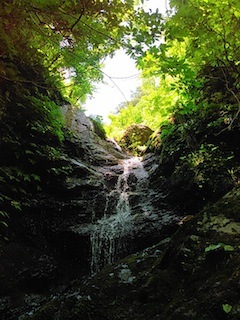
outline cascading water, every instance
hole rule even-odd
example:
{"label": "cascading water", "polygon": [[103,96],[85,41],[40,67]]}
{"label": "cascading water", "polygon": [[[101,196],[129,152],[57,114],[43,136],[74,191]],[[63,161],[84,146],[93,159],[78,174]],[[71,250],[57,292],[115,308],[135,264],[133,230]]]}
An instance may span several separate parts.
{"label": "cascading water", "polygon": [[[106,265],[114,262],[119,258],[157,243],[165,237],[164,230],[169,230],[172,226],[174,229],[179,218],[164,200],[164,194],[159,190],[154,190],[150,185],[148,172],[144,168],[141,158],[136,157],[122,161],[123,173],[119,175],[115,188],[108,194],[105,205],[104,212],[104,216],[96,222],[86,226],[86,228],[81,228],[81,234],[90,234],[91,256],[91,271],[93,274],[97,272]],[[111,172],[115,174],[120,169],[109,166],[105,174],[111,175]]]}
{"label": "cascading water", "polygon": [[[109,193],[106,204],[104,216],[103,218],[97,221],[97,223],[92,225],[91,236],[91,246],[92,250],[91,267],[92,274],[98,271],[105,265],[113,263],[117,256],[119,250],[124,250],[124,238],[126,235],[130,236],[133,229],[133,224],[131,212],[131,208],[129,202],[129,196],[133,190],[132,191],[133,186],[135,190],[143,187],[146,183],[148,175],[143,166],[140,158],[136,157],[122,161],[123,168],[123,172],[119,177],[115,189]],[[117,198],[115,209],[112,210],[110,204]],[[131,175],[134,179],[134,183],[131,183]],[[113,212],[109,212],[110,208]]]}

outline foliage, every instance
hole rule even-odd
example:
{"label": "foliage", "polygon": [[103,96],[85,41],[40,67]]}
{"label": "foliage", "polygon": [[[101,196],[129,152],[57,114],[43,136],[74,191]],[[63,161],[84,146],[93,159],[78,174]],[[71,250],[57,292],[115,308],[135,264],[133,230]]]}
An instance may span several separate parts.
{"label": "foliage", "polygon": [[[150,49],[155,49],[155,43],[159,41],[159,38],[163,37],[164,29],[163,16],[159,13],[158,9],[154,12],[146,12],[140,5],[139,8],[134,14],[134,18],[130,20],[126,21],[126,31],[127,37],[123,41],[127,49],[127,53],[132,57],[140,61],[143,56],[145,56]],[[144,0],[140,1],[144,3]]]}
{"label": "foliage", "polygon": [[0,204],[3,211],[0,211],[0,218],[1,222],[0,233],[6,240],[7,238],[7,228],[8,222],[13,213],[16,213],[23,210],[24,207],[29,206],[29,201],[30,197],[29,190],[31,190],[31,194],[41,191],[40,182],[41,179],[39,175],[22,170],[17,167],[0,166],[0,179],[1,183],[0,190]]}
{"label": "foliage", "polygon": [[[31,198],[36,194],[41,191],[47,177],[47,171],[59,157],[60,153],[59,149],[64,138],[62,129],[63,125],[63,121],[60,110],[59,105],[64,102],[54,85],[50,83],[47,70],[36,59],[37,67],[29,65],[22,59],[15,57],[11,59],[5,57],[0,60],[0,65],[2,70],[6,70],[17,80],[14,82],[3,79],[1,83],[0,96],[0,119],[1,123],[0,134],[1,153],[0,166],[0,179],[1,183],[0,192],[0,202],[2,210],[0,215],[1,225],[0,231],[6,239],[7,235],[6,224],[13,215],[29,205]],[[41,82],[41,86],[36,86],[30,79]]]}
{"label": "foliage", "polygon": [[[136,33],[136,38],[141,37],[142,41],[147,38],[148,43],[152,43],[151,36],[156,28],[151,28],[147,26],[149,14],[134,6],[135,0],[124,1],[119,0],[105,1],[100,0],[92,1],[63,1],[56,0],[52,1],[40,0],[34,2],[27,0],[12,1],[3,1],[0,7],[1,13],[0,32],[4,42],[2,55],[21,56],[31,63],[36,56],[41,57],[43,65],[47,68],[51,77],[55,82],[59,90],[72,102],[76,103],[85,99],[86,95],[92,92],[93,82],[102,79],[102,74],[100,69],[102,59],[122,46],[130,46],[131,34]],[[1,77],[15,81],[13,75],[4,72]],[[42,82],[35,81],[39,86]]]}
{"label": "foliage", "polygon": [[103,120],[101,116],[95,116],[93,115],[89,117],[92,122],[94,126],[94,130],[97,135],[102,139],[106,139],[106,134],[103,124]]}
{"label": "foliage", "polygon": [[228,304],[223,304],[222,307],[224,312],[228,314],[229,313],[230,313],[232,309],[232,305]]}
{"label": "foliage", "polygon": [[[143,70],[142,74],[144,83],[140,90],[140,102],[135,103],[135,99],[119,110],[118,114],[110,117],[112,125],[106,130],[113,135],[116,124],[121,131],[131,123],[143,123],[155,129],[175,117],[174,113],[185,115],[193,115],[197,109],[205,109],[214,105],[218,105],[227,109],[229,105],[237,105],[236,110],[229,122],[230,127],[235,120],[236,122],[240,109],[239,78],[240,71],[239,58],[239,32],[240,8],[237,0],[229,0],[218,2],[211,0],[193,0],[189,1],[171,0],[172,13],[165,19],[164,26],[160,24],[158,32],[159,37],[155,44],[148,46],[148,50],[142,47],[141,55],[137,54],[138,66]],[[146,96],[142,91],[147,88]]]}
{"label": "foliage", "polygon": [[[200,145],[198,149],[194,151],[187,154],[187,156],[179,157],[183,162],[188,164],[193,169],[194,173],[194,180],[198,187],[202,188],[213,181],[217,181],[219,175],[226,175],[226,179],[231,180],[230,174],[226,171],[224,174],[225,168],[231,167],[231,163],[234,158],[233,153],[229,152],[228,155],[220,150],[219,146],[205,143]],[[212,192],[215,192],[215,185],[212,185]]]}
{"label": "foliage", "polygon": [[215,251],[219,249],[222,249],[227,252],[232,251],[234,251],[234,247],[233,246],[222,243],[217,243],[219,244],[212,244],[205,248],[205,252]]}
{"label": "foliage", "polygon": [[[149,143],[148,151],[157,153],[160,164],[159,180],[163,175],[167,180],[168,186],[175,197],[175,202],[179,202],[190,212],[201,209],[203,205],[210,201],[215,201],[221,197],[239,182],[239,152],[238,143],[240,132],[238,123],[235,121],[230,130],[229,125],[232,118],[238,109],[237,105],[228,106],[212,104],[201,109],[197,109],[193,114],[187,115],[188,114],[175,113],[172,123],[164,126],[157,132],[152,137]],[[176,191],[179,195],[179,199],[176,200]]]}
{"label": "foliage", "polygon": [[155,130],[161,125],[167,122],[169,122],[174,105],[177,98],[177,94],[175,90],[169,91],[172,83],[171,77],[167,77],[161,81],[156,77],[152,77],[149,79],[143,79],[142,85],[140,86],[130,102],[123,104],[116,115],[112,114],[108,117],[111,119],[111,124],[105,126],[108,135],[117,138],[117,139],[121,137],[125,129],[133,123],[146,125]]}

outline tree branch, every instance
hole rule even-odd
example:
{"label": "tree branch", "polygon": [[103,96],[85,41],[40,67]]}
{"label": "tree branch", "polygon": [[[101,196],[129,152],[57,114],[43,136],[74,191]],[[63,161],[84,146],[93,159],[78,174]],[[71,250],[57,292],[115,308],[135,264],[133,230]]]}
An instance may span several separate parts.
{"label": "tree branch", "polygon": [[31,84],[37,87],[48,90],[49,89],[56,89],[52,87],[47,87],[34,82],[29,80],[13,79],[6,77],[0,74],[0,78],[7,81],[12,82],[22,83]]}

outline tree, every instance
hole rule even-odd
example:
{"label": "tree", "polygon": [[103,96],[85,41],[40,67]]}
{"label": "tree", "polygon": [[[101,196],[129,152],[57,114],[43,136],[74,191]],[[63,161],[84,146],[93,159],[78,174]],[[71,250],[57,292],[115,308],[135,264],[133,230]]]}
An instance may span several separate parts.
{"label": "tree", "polygon": [[116,114],[112,114],[108,117],[111,119],[111,124],[106,126],[107,134],[116,138],[120,138],[126,128],[132,124],[142,124],[148,126],[152,129],[155,130],[165,123],[169,122],[172,112],[178,98],[177,90],[173,90],[172,86],[174,79],[170,76],[160,78],[159,76],[154,76],[150,77],[143,77],[141,86],[137,90],[131,101],[123,104]]}
{"label": "tree", "polygon": [[[149,29],[146,35],[145,24],[148,15],[143,10],[134,8],[134,0],[123,1],[119,0],[104,1],[98,0],[87,1],[83,0],[79,1],[69,0],[65,1],[53,0],[37,0],[33,2],[29,0],[9,1],[1,1],[0,9],[1,17],[0,27],[2,44],[1,57],[19,55],[23,59],[34,64],[33,60],[39,57],[44,65],[48,69],[53,80],[58,83],[58,88],[72,101],[84,100],[85,96],[92,91],[94,81],[100,80],[102,76],[100,69],[102,59],[122,46],[130,46],[131,34],[134,33],[144,41],[145,36],[149,36]],[[1,79],[17,80],[11,78],[11,75],[3,74]],[[67,78],[67,86],[63,80]]]}
{"label": "tree", "polygon": [[[141,68],[144,81],[143,86],[140,90],[142,98],[134,106],[134,111],[131,103],[119,112],[119,116],[111,117],[114,126],[121,123],[120,119],[127,118],[126,124],[137,121],[146,124],[155,128],[164,123],[166,119],[172,119],[172,113],[176,112],[183,115],[191,115],[198,109],[204,109],[216,104],[220,107],[234,106],[236,110],[231,122],[238,118],[240,111],[239,76],[240,72],[239,57],[240,42],[239,37],[240,5],[237,0],[226,0],[219,2],[212,0],[171,0],[172,10],[158,29],[158,40],[145,47],[139,44],[138,51],[133,53],[137,59],[139,68]],[[154,82],[158,83],[157,87]]]}

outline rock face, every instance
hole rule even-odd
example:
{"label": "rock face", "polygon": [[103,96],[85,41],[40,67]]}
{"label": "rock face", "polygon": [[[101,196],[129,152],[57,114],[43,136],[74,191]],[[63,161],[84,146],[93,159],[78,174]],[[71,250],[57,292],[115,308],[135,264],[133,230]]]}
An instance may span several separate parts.
{"label": "rock face", "polygon": [[215,204],[204,208],[199,214],[182,225],[172,238],[168,238],[154,246],[124,259],[115,264],[104,269],[99,274],[83,283],[74,283],[71,288],[58,297],[56,296],[30,316],[25,315],[22,319],[29,320],[55,319],[64,320],[84,319],[91,320],[100,319],[107,320],[124,319],[135,320],[162,319],[169,320],[178,319],[183,320],[190,319],[203,320],[228,319],[235,320],[239,319],[239,286],[240,278],[239,271],[240,257],[239,250],[240,230],[239,215],[240,189],[236,188]]}
{"label": "rock face", "polygon": [[[0,317],[5,320],[74,320],[78,319],[87,320],[144,320],[157,319],[172,320],[179,319],[214,320],[239,320],[239,292],[240,274],[239,269],[240,257],[239,250],[240,230],[239,215],[240,189],[236,188],[217,203],[206,207],[194,217],[172,209],[167,201],[166,184],[162,177],[157,155],[148,154],[143,159],[130,157],[122,152],[114,143],[101,140],[95,133],[91,122],[78,110],[66,105],[64,111],[66,124],[72,129],[71,134],[66,134],[61,156],[57,159],[62,165],[55,168],[65,168],[63,173],[54,179],[47,178],[45,187],[21,213],[16,213],[9,224],[9,243],[0,243]],[[155,183],[149,182],[150,176]]]}
{"label": "rock face", "polygon": [[[85,159],[89,163],[96,165],[113,164],[118,164],[118,159],[122,159],[126,157],[123,153],[118,150],[112,143],[108,143],[107,141],[100,138],[94,131],[94,126],[92,122],[85,116],[84,112],[77,108],[70,105],[66,105],[62,107],[62,112],[65,120],[65,124],[68,129],[74,134],[75,139],[71,138],[68,142],[69,147],[74,146],[74,142],[77,145],[75,149],[76,155],[78,158]],[[67,151],[74,152],[71,149]]]}
{"label": "rock face", "polygon": [[[59,178],[52,179],[49,175],[45,188],[31,200],[31,204],[20,213],[16,214],[9,223],[9,244],[1,243],[0,252],[1,287],[0,292],[0,314],[3,319],[13,320],[40,305],[44,302],[49,294],[59,294],[72,281],[78,279],[92,271],[98,271],[104,264],[102,260],[109,262],[152,245],[174,232],[177,227],[176,223],[178,218],[175,212],[165,203],[163,193],[152,189],[147,182],[148,172],[143,168],[143,164],[150,170],[149,160],[143,163],[137,158],[137,164],[131,164],[132,159],[121,151],[114,143],[102,140],[95,133],[92,125],[88,118],[80,111],[69,106],[63,106],[63,112],[66,124],[71,130],[71,134],[66,134],[66,139],[62,148],[62,154],[58,161],[61,162],[61,168],[66,168]],[[127,279],[127,271],[123,271],[122,278]],[[94,258],[92,252],[98,252]]]}
{"label": "rock face", "polygon": [[126,150],[128,150],[137,154],[141,154],[146,148],[146,145],[150,136],[153,132],[150,128],[144,125],[136,124],[135,124],[128,127],[119,142],[120,146],[124,148]]}
{"label": "rock face", "polygon": [[[177,221],[179,221],[179,217],[165,202],[163,198],[163,193],[154,191],[149,184],[148,173],[143,166],[144,163],[137,157],[122,160],[119,166],[124,171],[118,177],[114,187],[108,194],[105,201],[104,215],[99,221],[94,220],[89,224],[77,224],[73,226],[72,231],[81,236],[82,235],[90,239],[92,256],[91,261],[91,268],[93,272],[99,271],[103,266],[131,253],[140,250],[157,242],[162,239],[168,234],[173,233],[176,228]],[[107,177],[112,177],[115,167],[108,167]]]}

